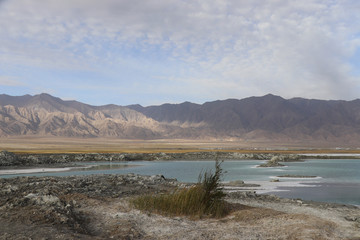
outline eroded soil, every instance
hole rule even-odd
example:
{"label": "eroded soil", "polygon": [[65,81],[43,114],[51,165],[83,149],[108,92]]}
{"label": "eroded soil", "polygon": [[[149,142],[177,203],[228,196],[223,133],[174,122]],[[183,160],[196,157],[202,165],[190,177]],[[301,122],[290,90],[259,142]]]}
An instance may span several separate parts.
{"label": "eroded soil", "polygon": [[130,174],[128,175],[98,175],[71,177],[25,177],[9,179],[0,179],[0,239],[360,239],[360,209],[353,207],[305,203],[300,201],[279,199],[275,197],[241,194],[230,194],[227,200],[232,204],[231,214],[221,219],[190,219],[186,217],[167,217],[150,213],[141,212],[133,208],[129,202],[131,198],[141,194],[168,192],[184,185],[173,180],[168,180],[161,176],[141,176]]}

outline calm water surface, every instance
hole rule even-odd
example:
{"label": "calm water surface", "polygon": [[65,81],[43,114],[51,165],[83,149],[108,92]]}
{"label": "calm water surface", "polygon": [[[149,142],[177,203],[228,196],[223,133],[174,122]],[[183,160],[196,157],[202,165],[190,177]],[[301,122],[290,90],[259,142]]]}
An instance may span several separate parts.
{"label": "calm water surface", "polygon": [[[360,160],[352,159],[324,160],[319,159],[300,162],[286,163],[287,167],[275,168],[257,168],[255,167],[263,162],[254,160],[224,161],[222,165],[224,172],[224,181],[243,180],[245,181],[269,183],[269,179],[288,174],[295,175],[319,176],[315,179],[301,179],[281,178],[280,182],[288,182],[290,186],[280,187],[276,188],[281,191],[272,192],[279,196],[293,198],[300,198],[308,200],[332,202],[360,205]],[[101,174],[120,174],[133,173],[145,175],[150,175],[161,174],[168,178],[174,178],[184,182],[196,182],[200,172],[210,169],[214,170],[214,161],[159,161],[153,162],[139,161],[137,162],[102,162],[80,163],[83,165],[97,165],[97,168],[92,168],[85,170],[80,170],[65,172],[44,173],[26,174],[26,176],[63,176],[78,175]],[[1,177],[6,177],[25,176],[23,175],[2,175]],[[301,187],[293,187],[291,183],[301,183]],[[119,165],[124,166],[127,168],[119,168]]]}

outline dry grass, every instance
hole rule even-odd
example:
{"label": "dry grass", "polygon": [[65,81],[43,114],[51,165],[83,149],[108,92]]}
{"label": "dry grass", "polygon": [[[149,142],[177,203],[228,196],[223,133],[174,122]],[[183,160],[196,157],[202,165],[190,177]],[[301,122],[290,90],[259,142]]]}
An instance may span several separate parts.
{"label": "dry grass", "polygon": [[224,201],[217,201],[207,202],[203,200],[207,197],[205,196],[205,192],[200,185],[197,185],[187,189],[183,189],[171,194],[157,195],[148,195],[142,196],[137,198],[132,201],[133,205],[140,210],[162,214],[162,215],[179,216],[203,217],[204,216],[218,217],[222,217],[227,214],[226,206]]}
{"label": "dry grass", "polygon": [[225,216],[228,212],[229,209],[224,199],[225,195],[220,186],[220,182],[222,174],[221,162],[216,161],[215,166],[215,172],[207,171],[203,174],[199,173],[199,181],[196,185],[189,188],[181,189],[171,194],[153,195],[147,195],[138,197],[132,200],[133,205],[140,210],[151,211],[165,215],[176,215],[180,216],[182,215],[194,217],[200,217],[207,216],[219,218]]}
{"label": "dry grass", "polygon": [[110,153],[155,153],[159,152],[172,153],[195,152],[212,152],[214,151],[248,153],[280,153],[284,154],[309,153],[360,153],[360,149],[355,148],[343,149],[335,149],[336,145],[332,146],[324,144],[307,143],[253,142],[239,140],[235,141],[207,140],[161,139],[163,140],[129,140],[105,138],[74,138],[52,137],[30,137],[22,137],[0,138],[0,150],[6,150],[17,153]]}

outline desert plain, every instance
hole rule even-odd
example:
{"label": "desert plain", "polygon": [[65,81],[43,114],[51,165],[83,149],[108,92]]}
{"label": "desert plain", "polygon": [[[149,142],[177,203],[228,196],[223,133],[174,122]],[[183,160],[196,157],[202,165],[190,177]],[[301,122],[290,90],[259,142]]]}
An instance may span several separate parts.
{"label": "desert plain", "polygon": [[[138,211],[131,203],[131,199],[144,194],[162,194],[187,185],[161,176],[142,176],[130,174],[126,175],[101,175],[58,177],[23,177],[0,179],[0,239],[205,239],[346,239],[351,240],[360,239],[360,209],[355,206],[304,201],[300,199],[282,199],[272,195],[259,195],[253,192],[228,192],[226,198],[231,207],[229,214],[221,218],[176,216],[162,215],[152,212]],[[330,147],[319,144],[313,147],[295,143],[282,144],[271,142],[170,140],[129,140],[90,138],[68,138],[14,137],[0,140],[0,150],[5,150],[19,154],[80,153],[146,153],[227,152],[288,154],[311,153],[335,153],[358,154],[360,150],[356,148]]]}
{"label": "desert plain", "polygon": [[136,153],[173,152],[193,152],[220,151],[250,153],[282,153],[286,154],[313,153],[344,153],[355,154],[360,153],[360,148],[356,145],[344,145],[340,142],[300,141],[279,142],[267,140],[245,141],[240,139],[214,140],[209,140],[169,139],[147,140],[135,140],[111,138],[78,138],[56,137],[23,136],[21,137],[14,137],[0,138],[0,150],[5,150],[17,153],[127,153]]}

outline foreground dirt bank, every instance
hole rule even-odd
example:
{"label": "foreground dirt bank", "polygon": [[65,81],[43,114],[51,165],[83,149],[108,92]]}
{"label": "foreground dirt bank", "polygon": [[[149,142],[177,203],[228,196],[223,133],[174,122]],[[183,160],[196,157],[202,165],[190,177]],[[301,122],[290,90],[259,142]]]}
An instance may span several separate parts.
{"label": "foreground dirt bank", "polygon": [[67,177],[24,177],[8,179],[0,179],[0,239],[154,239],[360,239],[360,209],[355,207],[330,204],[324,204],[282,199],[272,196],[261,196],[251,193],[232,193],[228,195],[227,201],[233,203],[233,212],[228,216],[221,219],[189,219],[185,217],[166,217],[149,213],[143,213],[131,207],[128,200],[135,196],[146,193],[157,193],[166,192],[185,185],[174,180],[166,179],[162,175],[150,176],[129,175],[98,175]]}

